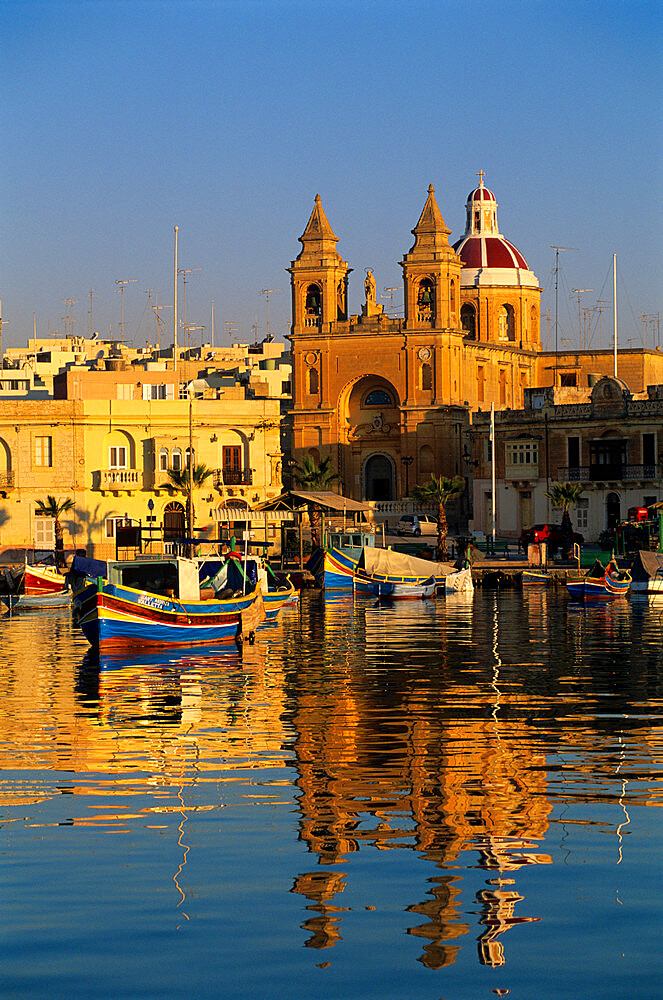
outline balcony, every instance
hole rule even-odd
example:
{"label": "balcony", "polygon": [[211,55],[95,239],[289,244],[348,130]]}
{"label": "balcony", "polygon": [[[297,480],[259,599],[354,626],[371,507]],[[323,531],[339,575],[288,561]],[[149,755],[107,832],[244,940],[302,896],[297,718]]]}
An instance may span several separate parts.
{"label": "balcony", "polygon": [[248,486],[252,485],[252,470],[248,468],[246,469],[229,469],[215,470],[213,474],[213,482],[215,488],[221,488],[225,486]]}
{"label": "balcony", "polygon": [[505,466],[505,479],[511,481],[529,481],[539,479],[539,466],[538,462],[530,463],[509,463],[507,462]]}
{"label": "balcony", "polygon": [[661,477],[661,467],[655,464],[642,464],[606,463],[575,467],[560,467],[557,471],[557,479],[561,482],[596,482],[655,481]]}
{"label": "balcony", "polygon": [[93,473],[93,488],[102,492],[123,493],[131,494],[142,489],[143,485],[143,476],[141,471],[134,469],[123,469],[105,469]]}

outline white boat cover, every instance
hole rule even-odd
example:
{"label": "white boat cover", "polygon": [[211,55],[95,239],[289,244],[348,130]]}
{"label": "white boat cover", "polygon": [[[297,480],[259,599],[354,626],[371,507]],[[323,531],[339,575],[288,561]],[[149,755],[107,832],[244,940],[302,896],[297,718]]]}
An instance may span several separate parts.
{"label": "white boat cover", "polygon": [[452,573],[445,578],[445,592],[473,592],[474,588],[471,571],[470,569],[466,569]]}
{"label": "white boat cover", "polygon": [[455,567],[451,564],[436,562],[416,557],[395,550],[369,547],[364,547],[359,560],[359,565],[370,574],[376,573],[390,576],[427,578],[431,576],[442,579],[455,571]]}
{"label": "white boat cover", "polygon": [[632,582],[636,585],[634,589],[639,590],[648,590],[657,591],[663,588],[663,554],[644,550],[638,550],[631,569]]}

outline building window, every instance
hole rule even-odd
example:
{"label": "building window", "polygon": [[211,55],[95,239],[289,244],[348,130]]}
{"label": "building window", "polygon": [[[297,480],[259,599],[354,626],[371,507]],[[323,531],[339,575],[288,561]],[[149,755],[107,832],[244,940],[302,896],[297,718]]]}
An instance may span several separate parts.
{"label": "building window", "polygon": [[306,291],[305,308],[307,316],[318,317],[320,316],[322,311],[321,304],[321,292],[320,287],[316,284],[310,284]]}
{"label": "building window", "polygon": [[52,436],[37,436],[35,439],[35,465],[39,467],[52,467]]}
{"label": "building window", "polygon": [[158,461],[158,465],[159,471],[167,471],[168,467],[168,458],[169,460],[168,449],[162,448],[159,453]]}
{"label": "building window", "polygon": [[54,549],[55,545],[55,518],[37,514],[35,517],[35,547],[38,549]]}
{"label": "building window", "polygon": [[507,443],[506,448],[506,463],[509,465],[527,465],[529,466],[538,464],[538,442],[532,441],[519,441]]}
{"label": "building window", "polygon": [[572,436],[567,439],[568,455],[568,467],[576,469],[580,467],[580,438],[576,436]]}
{"label": "building window", "polygon": [[317,369],[312,367],[308,371],[308,390],[309,394],[316,395],[319,393],[319,375]]}
{"label": "building window", "polygon": [[114,539],[116,536],[116,531],[117,527],[130,527],[132,524],[132,519],[124,516],[118,516],[116,517],[109,517],[105,519],[105,537],[108,539]]}
{"label": "building window", "polygon": [[426,363],[421,366],[421,386],[422,390],[432,390],[432,366]]}
{"label": "building window", "polygon": [[577,373],[575,372],[560,373],[560,386],[565,387],[577,387]]}
{"label": "building window", "polygon": [[143,400],[158,399],[166,399],[166,384],[155,384],[143,383]]}
{"label": "building window", "polygon": [[485,369],[483,365],[477,366],[477,396],[478,402],[483,402],[485,397]]}
{"label": "building window", "polygon": [[222,450],[222,456],[223,470],[224,474],[228,472],[238,472],[241,468],[241,446],[224,446]]}
{"label": "building window", "polygon": [[476,312],[474,306],[465,303],[461,308],[460,316],[461,320],[461,325],[465,336],[471,339],[476,339]]}
{"label": "building window", "polygon": [[642,438],[642,459],[643,465],[652,466],[656,466],[656,435],[653,433],[643,433]]}
{"label": "building window", "polygon": [[111,446],[109,449],[109,469],[127,468],[127,449],[123,446]]}
{"label": "building window", "polygon": [[393,401],[389,394],[385,391],[381,389],[374,389],[366,395],[363,406],[393,406]]}
{"label": "building window", "polygon": [[511,341],[515,340],[515,318],[513,306],[505,304],[500,307],[498,318],[498,336],[500,341]]}
{"label": "building window", "polygon": [[180,471],[182,468],[182,454],[179,449],[175,449],[172,454],[171,468],[175,471]]}
{"label": "building window", "polygon": [[506,369],[499,369],[499,403],[505,405],[506,405],[507,387],[507,373]]}
{"label": "building window", "polygon": [[117,399],[120,400],[133,400],[134,396],[134,385],[127,383],[118,383],[116,387]]}
{"label": "building window", "polygon": [[577,502],[576,507],[576,518],[577,528],[580,530],[586,530],[588,527],[588,519],[589,499],[581,497]]}

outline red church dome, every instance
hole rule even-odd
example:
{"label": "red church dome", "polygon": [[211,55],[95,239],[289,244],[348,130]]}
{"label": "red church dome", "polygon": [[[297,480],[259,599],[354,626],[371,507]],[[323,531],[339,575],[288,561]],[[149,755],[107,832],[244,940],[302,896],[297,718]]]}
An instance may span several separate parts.
{"label": "red church dome", "polygon": [[517,248],[498,233],[488,236],[477,234],[475,235],[466,235],[454,244],[453,248],[460,256],[464,267],[477,268],[516,268],[530,270],[526,260]]}
{"label": "red church dome", "polygon": [[467,198],[467,202],[482,201],[496,201],[495,195],[488,189],[481,185],[470,192]]}

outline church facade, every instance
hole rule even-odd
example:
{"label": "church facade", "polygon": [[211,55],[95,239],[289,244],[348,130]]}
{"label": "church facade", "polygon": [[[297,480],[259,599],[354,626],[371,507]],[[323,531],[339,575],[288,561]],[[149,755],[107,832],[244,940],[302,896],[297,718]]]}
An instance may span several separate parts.
{"label": "church facade", "polygon": [[364,286],[365,300],[359,316],[348,314],[348,285],[352,269],[336,250],[338,241],[324,211],[319,194],[301,239],[302,250],[291,264],[293,381],[292,454],[296,462],[308,455],[319,461],[329,456],[345,496],[384,502],[406,496],[413,485],[427,481],[431,474],[466,475],[468,458],[466,433],[472,410],[523,406],[524,390],[533,384],[540,345],[540,286],[521,253],[498,232],[496,196],[484,186],[482,172],[466,203],[466,233],[453,247],[432,184],[413,234],[414,242],[401,260],[404,294],[404,317],[388,317],[376,301],[375,279],[368,269]]}

